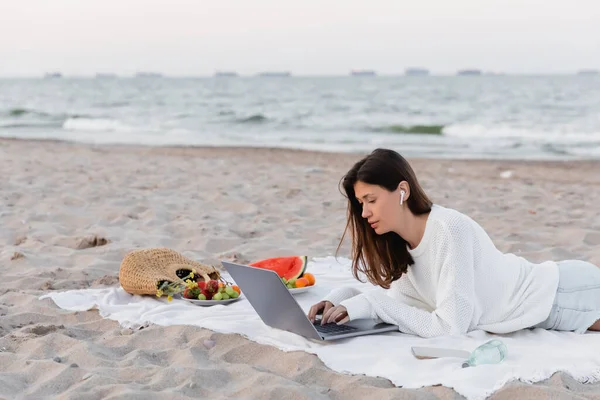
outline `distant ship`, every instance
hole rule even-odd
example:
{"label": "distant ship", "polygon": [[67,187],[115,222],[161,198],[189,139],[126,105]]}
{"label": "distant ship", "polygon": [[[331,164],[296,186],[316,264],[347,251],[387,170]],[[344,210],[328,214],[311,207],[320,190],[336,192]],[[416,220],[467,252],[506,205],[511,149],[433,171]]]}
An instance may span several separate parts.
{"label": "distant ship", "polygon": [[352,70],[351,73],[352,76],[376,76],[376,72],[372,70]]}
{"label": "distant ship", "polygon": [[464,76],[477,76],[482,75],[482,74],[481,70],[475,69],[466,69],[462,70],[457,71],[457,75]]}
{"label": "distant ship", "polygon": [[58,72],[53,72],[49,73],[46,73],[44,77],[48,79],[55,78],[62,78],[62,74]]}
{"label": "distant ship", "polygon": [[259,76],[264,77],[287,77],[291,76],[291,73],[287,71],[282,71],[280,72],[263,72],[259,74]]}
{"label": "distant ship", "polygon": [[162,77],[162,74],[154,72],[138,72],[136,75],[136,77],[141,78],[155,78]]}
{"label": "distant ship", "polygon": [[240,76],[235,72],[222,71],[218,71],[215,73],[215,77],[235,77]]}
{"label": "distant ship", "polygon": [[584,76],[592,76],[599,75],[600,73],[600,71],[596,70],[587,69],[585,70],[580,70],[577,74],[577,75]]}
{"label": "distant ship", "polygon": [[428,70],[424,68],[407,68],[405,71],[405,75],[412,76],[426,76],[430,74],[429,70]]}

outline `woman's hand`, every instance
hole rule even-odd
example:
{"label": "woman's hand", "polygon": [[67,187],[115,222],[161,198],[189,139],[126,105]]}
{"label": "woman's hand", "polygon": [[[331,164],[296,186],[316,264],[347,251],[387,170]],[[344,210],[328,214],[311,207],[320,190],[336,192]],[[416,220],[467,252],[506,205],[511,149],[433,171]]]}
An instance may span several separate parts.
{"label": "woman's hand", "polygon": [[330,309],[334,307],[332,303],[328,301],[321,301],[310,308],[308,315],[309,320],[314,323],[316,318],[317,314],[324,314]]}
{"label": "woman's hand", "polygon": [[321,321],[321,325],[335,322],[338,324],[343,324],[349,321],[349,317],[347,311],[347,309],[343,306],[339,305],[334,307],[329,308],[325,313],[324,311]]}

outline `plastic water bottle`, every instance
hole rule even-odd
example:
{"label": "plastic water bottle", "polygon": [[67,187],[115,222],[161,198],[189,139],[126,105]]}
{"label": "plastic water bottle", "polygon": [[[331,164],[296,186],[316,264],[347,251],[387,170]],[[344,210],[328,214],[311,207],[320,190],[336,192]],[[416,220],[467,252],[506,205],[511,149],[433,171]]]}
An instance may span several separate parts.
{"label": "plastic water bottle", "polygon": [[494,339],[483,344],[476,348],[470,355],[469,359],[463,364],[463,368],[473,366],[484,364],[497,364],[504,360],[507,354],[507,347],[502,341]]}

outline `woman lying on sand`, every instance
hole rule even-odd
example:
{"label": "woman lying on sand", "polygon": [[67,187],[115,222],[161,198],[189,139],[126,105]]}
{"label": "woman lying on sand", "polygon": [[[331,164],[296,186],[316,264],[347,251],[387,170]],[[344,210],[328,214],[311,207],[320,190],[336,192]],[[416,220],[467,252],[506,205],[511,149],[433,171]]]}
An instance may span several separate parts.
{"label": "woman lying on sand", "polygon": [[573,260],[535,264],[513,254],[501,253],[478,223],[462,213],[432,203],[421,187],[409,163],[399,154],[391,150],[377,149],[353,166],[343,179],[343,186],[348,199],[348,220],[344,236],[349,229],[352,236],[352,268],[354,276],[359,280],[359,273],[366,275],[370,282],[383,288],[363,293],[353,288],[341,288],[333,291],[322,301],[311,307],[308,316],[313,322],[317,314],[323,313],[322,323],[340,323],[363,318],[373,318],[399,326],[400,332],[427,337],[460,334],[479,329],[494,333],[506,333],[533,327],[582,333],[588,330],[600,330],[600,269],[588,262]]}

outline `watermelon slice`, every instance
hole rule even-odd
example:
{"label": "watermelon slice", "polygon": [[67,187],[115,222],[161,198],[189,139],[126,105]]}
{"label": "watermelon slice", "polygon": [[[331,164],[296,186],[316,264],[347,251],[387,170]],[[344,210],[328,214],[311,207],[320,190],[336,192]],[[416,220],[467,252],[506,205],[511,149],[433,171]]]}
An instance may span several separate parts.
{"label": "watermelon slice", "polygon": [[276,257],[257,261],[248,265],[255,267],[274,271],[278,274],[280,278],[284,278],[288,280],[301,277],[305,272],[307,264],[307,256],[291,256],[287,257]]}

